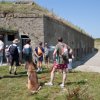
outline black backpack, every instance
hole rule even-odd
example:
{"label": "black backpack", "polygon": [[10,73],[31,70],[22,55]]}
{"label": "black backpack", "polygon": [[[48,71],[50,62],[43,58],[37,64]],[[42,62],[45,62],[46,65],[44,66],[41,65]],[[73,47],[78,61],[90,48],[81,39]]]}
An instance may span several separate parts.
{"label": "black backpack", "polygon": [[14,56],[18,56],[18,50],[17,46],[11,45],[9,49],[10,55]]}

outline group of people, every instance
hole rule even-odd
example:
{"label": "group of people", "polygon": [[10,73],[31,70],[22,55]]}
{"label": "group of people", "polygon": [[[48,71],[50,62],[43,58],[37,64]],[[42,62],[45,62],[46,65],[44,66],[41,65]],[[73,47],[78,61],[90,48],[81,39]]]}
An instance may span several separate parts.
{"label": "group of people", "polygon": [[[0,64],[2,67],[3,61],[3,55],[4,53],[6,58],[7,64],[7,65],[11,66],[9,68],[9,72],[10,74],[14,73],[12,71],[13,68],[12,67],[15,63],[14,72],[15,76],[17,73],[16,74],[17,68],[17,66],[19,66],[21,61],[21,57],[20,56],[21,52],[23,53],[24,57],[23,57],[25,61],[25,62],[30,61],[32,61],[33,57],[31,56],[34,56],[35,60],[35,61],[37,64],[37,72],[42,71],[42,63],[44,59],[45,63],[47,63],[47,67],[48,66],[49,58],[49,49],[47,44],[46,42],[44,47],[42,46],[42,42],[38,43],[40,44],[34,49],[36,50],[32,50],[31,44],[31,40],[29,39],[26,40],[26,44],[24,46],[22,52],[19,48],[18,43],[20,42],[17,38],[12,41],[13,43],[9,45],[6,45],[4,49],[4,42],[2,41],[3,37],[4,36],[0,35]],[[5,53],[2,52],[6,51],[5,52]]]}
{"label": "group of people", "polygon": [[44,61],[47,66],[49,65],[49,48],[46,42],[43,48],[43,45],[41,41],[37,47],[35,47],[34,51],[31,46],[31,41],[29,38],[26,42],[26,43],[23,48],[23,52],[26,64],[24,65],[27,66],[27,62],[29,62],[33,60],[34,62],[35,64],[36,62],[37,68],[37,72],[42,72],[43,68],[42,70],[42,62]]}
{"label": "group of people", "polygon": [[[66,76],[67,78],[67,73],[68,69],[71,70],[72,68],[72,59],[74,58],[72,49],[67,45],[68,44],[63,43],[63,40],[60,36],[58,39],[58,42],[56,46],[55,47],[53,54],[53,61],[54,61],[50,75],[50,81],[46,83],[45,84],[45,85],[52,86],[53,84],[54,77],[55,75],[55,71],[57,70],[61,70],[63,76],[62,81],[62,83],[60,85],[61,88],[64,88],[65,84]],[[34,51],[35,61],[33,63],[36,61],[37,66],[36,64],[37,69],[35,73],[34,71],[30,71],[30,68],[33,69],[29,66],[31,65],[32,67],[32,50],[31,43],[30,45],[31,40],[28,40],[23,49],[23,53],[27,56],[25,56],[26,62],[26,66],[28,73],[27,72],[28,76],[28,81],[29,87],[31,86],[32,87],[36,87],[33,85],[34,83],[38,84],[38,88],[34,91],[34,89],[32,88],[30,88],[32,93],[36,93],[34,92],[38,91],[36,90],[40,88],[37,80],[36,72],[39,72],[39,71],[42,72],[42,62],[44,57],[44,53],[45,53],[45,57],[46,59],[44,60],[47,60],[48,56],[47,53],[48,55],[48,50],[46,50],[50,48],[47,48],[47,43],[45,43],[46,48],[45,49],[42,45],[42,43],[41,41],[37,47],[36,47]],[[34,63],[33,66],[35,67]],[[31,53],[26,53],[29,52]],[[32,77],[33,75],[33,79]]]}
{"label": "group of people", "polygon": [[[37,72],[41,72],[42,72],[43,68],[42,70],[42,63],[44,59],[47,67],[49,64],[49,51],[48,44],[46,43],[44,44],[44,48],[42,42],[40,42],[38,46],[33,50],[31,45],[31,41],[29,38],[26,42],[26,43],[23,48],[22,52],[24,56],[25,64],[25,68],[27,71],[28,76],[29,84],[31,84],[35,82],[35,84],[38,84],[36,73]],[[53,84],[54,77],[56,69],[57,70],[61,70],[63,76],[62,80],[62,84],[61,82],[60,86],[62,89],[65,85],[65,82],[67,74],[68,69],[71,70],[72,68],[72,59],[74,58],[72,49],[66,44],[63,41],[62,37],[59,37],[58,40],[58,42],[56,46],[55,47],[53,54],[53,61],[54,61],[50,75],[50,81],[46,83],[45,84],[45,85],[52,86]],[[5,50],[6,54],[7,61],[9,64],[9,73],[12,74],[13,72],[12,67],[14,64],[15,62],[14,73],[16,75],[17,75],[16,70],[17,72],[17,66],[19,66],[20,55],[20,51],[18,47],[18,43],[21,42],[17,39],[14,39],[12,44],[10,46],[6,46]],[[4,43],[0,40],[0,51],[3,51]],[[0,62],[1,60],[0,65],[2,62],[2,56],[0,55]],[[31,70],[36,69],[36,72],[35,72]],[[33,61],[33,57],[34,55],[35,59]],[[33,88],[31,90],[33,93]],[[35,79],[35,81],[32,80],[33,79]],[[31,80],[33,81],[31,82],[30,82]],[[1,54],[2,54],[4,53],[0,53]],[[34,68],[31,67],[33,66]],[[39,84],[38,86],[39,89]],[[2,46],[1,45],[2,43]],[[2,50],[1,48],[2,47]],[[32,88],[32,85],[31,86]],[[34,88],[34,85],[33,86]]]}

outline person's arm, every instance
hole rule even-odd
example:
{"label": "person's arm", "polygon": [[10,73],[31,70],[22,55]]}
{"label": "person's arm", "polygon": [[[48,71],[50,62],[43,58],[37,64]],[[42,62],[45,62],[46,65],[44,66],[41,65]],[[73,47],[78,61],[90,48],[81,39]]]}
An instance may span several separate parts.
{"label": "person's arm", "polygon": [[53,53],[53,59],[55,59],[57,53],[58,47],[58,45],[56,45],[56,46]]}
{"label": "person's arm", "polygon": [[20,47],[18,45],[17,47],[19,55],[21,52]]}
{"label": "person's arm", "polygon": [[73,49],[69,46],[68,45],[69,52],[72,56],[72,60],[73,59],[75,58],[73,53]]}
{"label": "person's arm", "polygon": [[25,52],[25,48],[24,46],[22,52],[24,53]]}
{"label": "person's arm", "polygon": [[53,57],[54,56],[56,55],[57,49],[55,49],[53,53]]}
{"label": "person's arm", "polygon": [[38,55],[36,51],[37,51],[37,46],[34,51],[34,55],[39,58],[41,56],[38,56]]}

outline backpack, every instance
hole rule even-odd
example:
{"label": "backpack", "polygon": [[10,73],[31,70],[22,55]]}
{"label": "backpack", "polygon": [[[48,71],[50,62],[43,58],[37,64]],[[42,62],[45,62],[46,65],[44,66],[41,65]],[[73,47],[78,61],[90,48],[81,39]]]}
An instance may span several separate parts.
{"label": "backpack", "polygon": [[69,57],[68,56],[68,48],[64,46],[62,47],[62,51],[61,55],[64,61],[68,62]]}
{"label": "backpack", "polygon": [[43,53],[42,48],[38,47],[37,49],[37,53],[40,57]]}
{"label": "backpack", "polygon": [[30,47],[28,48],[24,48],[24,51],[23,51],[25,55],[30,55],[32,53],[32,49]]}
{"label": "backpack", "polygon": [[18,55],[18,50],[17,46],[11,45],[9,49],[10,55],[14,56]]}

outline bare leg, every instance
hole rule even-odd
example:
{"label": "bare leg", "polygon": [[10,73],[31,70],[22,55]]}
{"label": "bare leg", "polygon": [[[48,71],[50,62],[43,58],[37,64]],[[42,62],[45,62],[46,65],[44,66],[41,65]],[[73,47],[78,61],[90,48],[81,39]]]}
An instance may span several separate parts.
{"label": "bare leg", "polygon": [[9,66],[9,72],[11,75],[12,71],[12,66]]}
{"label": "bare leg", "polygon": [[64,86],[66,79],[67,73],[67,69],[65,69],[63,70],[63,74],[62,85]]}
{"label": "bare leg", "polygon": [[53,81],[55,73],[55,68],[53,68],[51,72],[50,82],[53,83]]}
{"label": "bare leg", "polygon": [[14,74],[17,75],[16,70],[17,72],[17,67],[15,65],[14,68]]}

